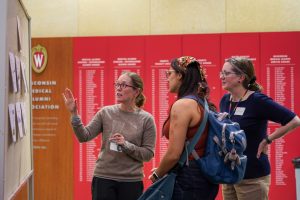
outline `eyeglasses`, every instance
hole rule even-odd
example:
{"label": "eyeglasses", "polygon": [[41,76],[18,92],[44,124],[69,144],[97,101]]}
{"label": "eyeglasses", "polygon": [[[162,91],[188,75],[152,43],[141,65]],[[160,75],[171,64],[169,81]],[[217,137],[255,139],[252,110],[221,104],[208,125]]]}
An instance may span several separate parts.
{"label": "eyeglasses", "polygon": [[128,85],[124,83],[115,83],[114,85],[116,89],[121,88],[122,89],[126,89],[124,88],[130,87],[135,89],[136,87],[129,85]]}
{"label": "eyeglasses", "polygon": [[175,71],[175,70],[166,70],[165,73],[166,78],[170,78],[169,77],[173,71],[174,73]]}
{"label": "eyeglasses", "polygon": [[237,74],[234,72],[221,71],[219,74],[220,77],[227,77],[231,74]]}

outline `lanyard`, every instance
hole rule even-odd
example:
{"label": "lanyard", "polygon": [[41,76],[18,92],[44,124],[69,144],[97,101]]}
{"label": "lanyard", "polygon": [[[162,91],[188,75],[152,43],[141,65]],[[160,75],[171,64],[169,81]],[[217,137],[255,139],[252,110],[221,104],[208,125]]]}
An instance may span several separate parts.
{"label": "lanyard", "polygon": [[236,104],[233,109],[231,113],[231,111],[232,107],[231,109],[232,105],[233,102],[232,101],[232,97],[231,95],[229,106],[228,115],[229,113],[229,118],[231,118],[231,117],[234,113],[238,105],[243,99],[247,93],[249,91],[247,90],[246,90],[242,97],[240,99]]}

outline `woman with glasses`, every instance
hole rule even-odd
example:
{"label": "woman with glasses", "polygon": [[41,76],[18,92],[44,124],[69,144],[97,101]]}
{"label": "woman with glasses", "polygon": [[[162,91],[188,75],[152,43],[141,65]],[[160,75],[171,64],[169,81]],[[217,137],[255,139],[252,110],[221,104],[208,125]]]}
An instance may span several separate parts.
{"label": "woman with glasses", "polygon": [[80,142],[86,142],[91,140],[102,133],[102,142],[101,149],[94,171],[94,176],[92,182],[92,200],[122,200],[120,199],[136,200],[143,193],[143,184],[142,180],[144,176],[143,171],[143,163],[153,158],[154,154],[156,135],[156,128],[152,115],[142,109],[145,99],[143,92],[143,82],[138,74],[130,72],[126,72],[120,76],[115,84],[115,91],[117,104],[101,108],[87,126],[83,124],[79,115],[77,107],[77,102],[70,90],[66,89],[63,95],[65,102],[67,108],[71,114],[71,123],[76,136]]}
{"label": "woman with glasses", "polygon": [[[169,92],[176,93],[178,98],[170,108],[169,115],[164,124],[162,132],[165,137],[169,140],[168,148],[158,167],[154,169],[153,173],[149,178],[154,182],[161,178],[176,166],[184,149],[186,140],[190,139],[196,134],[204,115],[204,108],[195,100],[200,99],[208,98],[209,90],[206,79],[205,74],[203,69],[195,58],[188,56],[177,58],[171,62],[170,69],[166,73],[167,78],[169,85]],[[178,171],[174,188],[172,199],[177,200],[214,200],[218,192],[218,186],[209,182],[202,174],[199,167],[191,154],[189,160],[183,168]],[[208,127],[206,127],[204,132],[195,147],[196,152],[201,158],[204,154],[208,133]],[[196,99],[184,98],[189,95],[191,95]],[[211,110],[216,108],[211,105]]]}
{"label": "woman with glasses", "polygon": [[[220,103],[220,110],[227,113],[231,120],[239,123],[241,128],[245,131],[247,139],[247,147],[244,153],[248,158],[246,170],[244,178],[240,183],[232,185],[226,184],[222,186],[224,200],[264,200],[268,199],[268,195],[270,183],[270,162],[266,153],[267,147],[272,141],[281,137],[300,125],[300,121],[296,114],[275,102],[269,97],[261,93],[262,87],[256,82],[255,71],[251,60],[244,58],[229,58],[224,64],[220,76],[223,88],[230,93],[224,95]],[[283,125],[267,136],[267,128],[269,120]]]}

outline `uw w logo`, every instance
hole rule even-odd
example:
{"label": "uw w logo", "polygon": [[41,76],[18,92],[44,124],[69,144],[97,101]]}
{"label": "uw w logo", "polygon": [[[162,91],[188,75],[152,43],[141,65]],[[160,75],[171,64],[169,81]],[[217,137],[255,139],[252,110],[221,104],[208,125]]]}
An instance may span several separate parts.
{"label": "uw w logo", "polygon": [[47,61],[48,57],[46,48],[40,45],[38,45],[32,48],[32,66],[33,70],[37,73],[39,73],[43,72],[46,67],[47,63]]}

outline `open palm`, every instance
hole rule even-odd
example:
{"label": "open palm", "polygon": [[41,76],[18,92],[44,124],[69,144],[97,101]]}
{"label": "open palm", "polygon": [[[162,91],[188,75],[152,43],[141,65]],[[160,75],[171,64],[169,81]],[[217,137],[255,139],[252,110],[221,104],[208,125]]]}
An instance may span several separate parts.
{"label": "open palm", "polygon": [[62,93],[64,100],[65,104],[68,110],[73,114],[77,114],[77,107],[76,98],[75,100],[71,90],[67,88],[66,88],[63,94]]}

